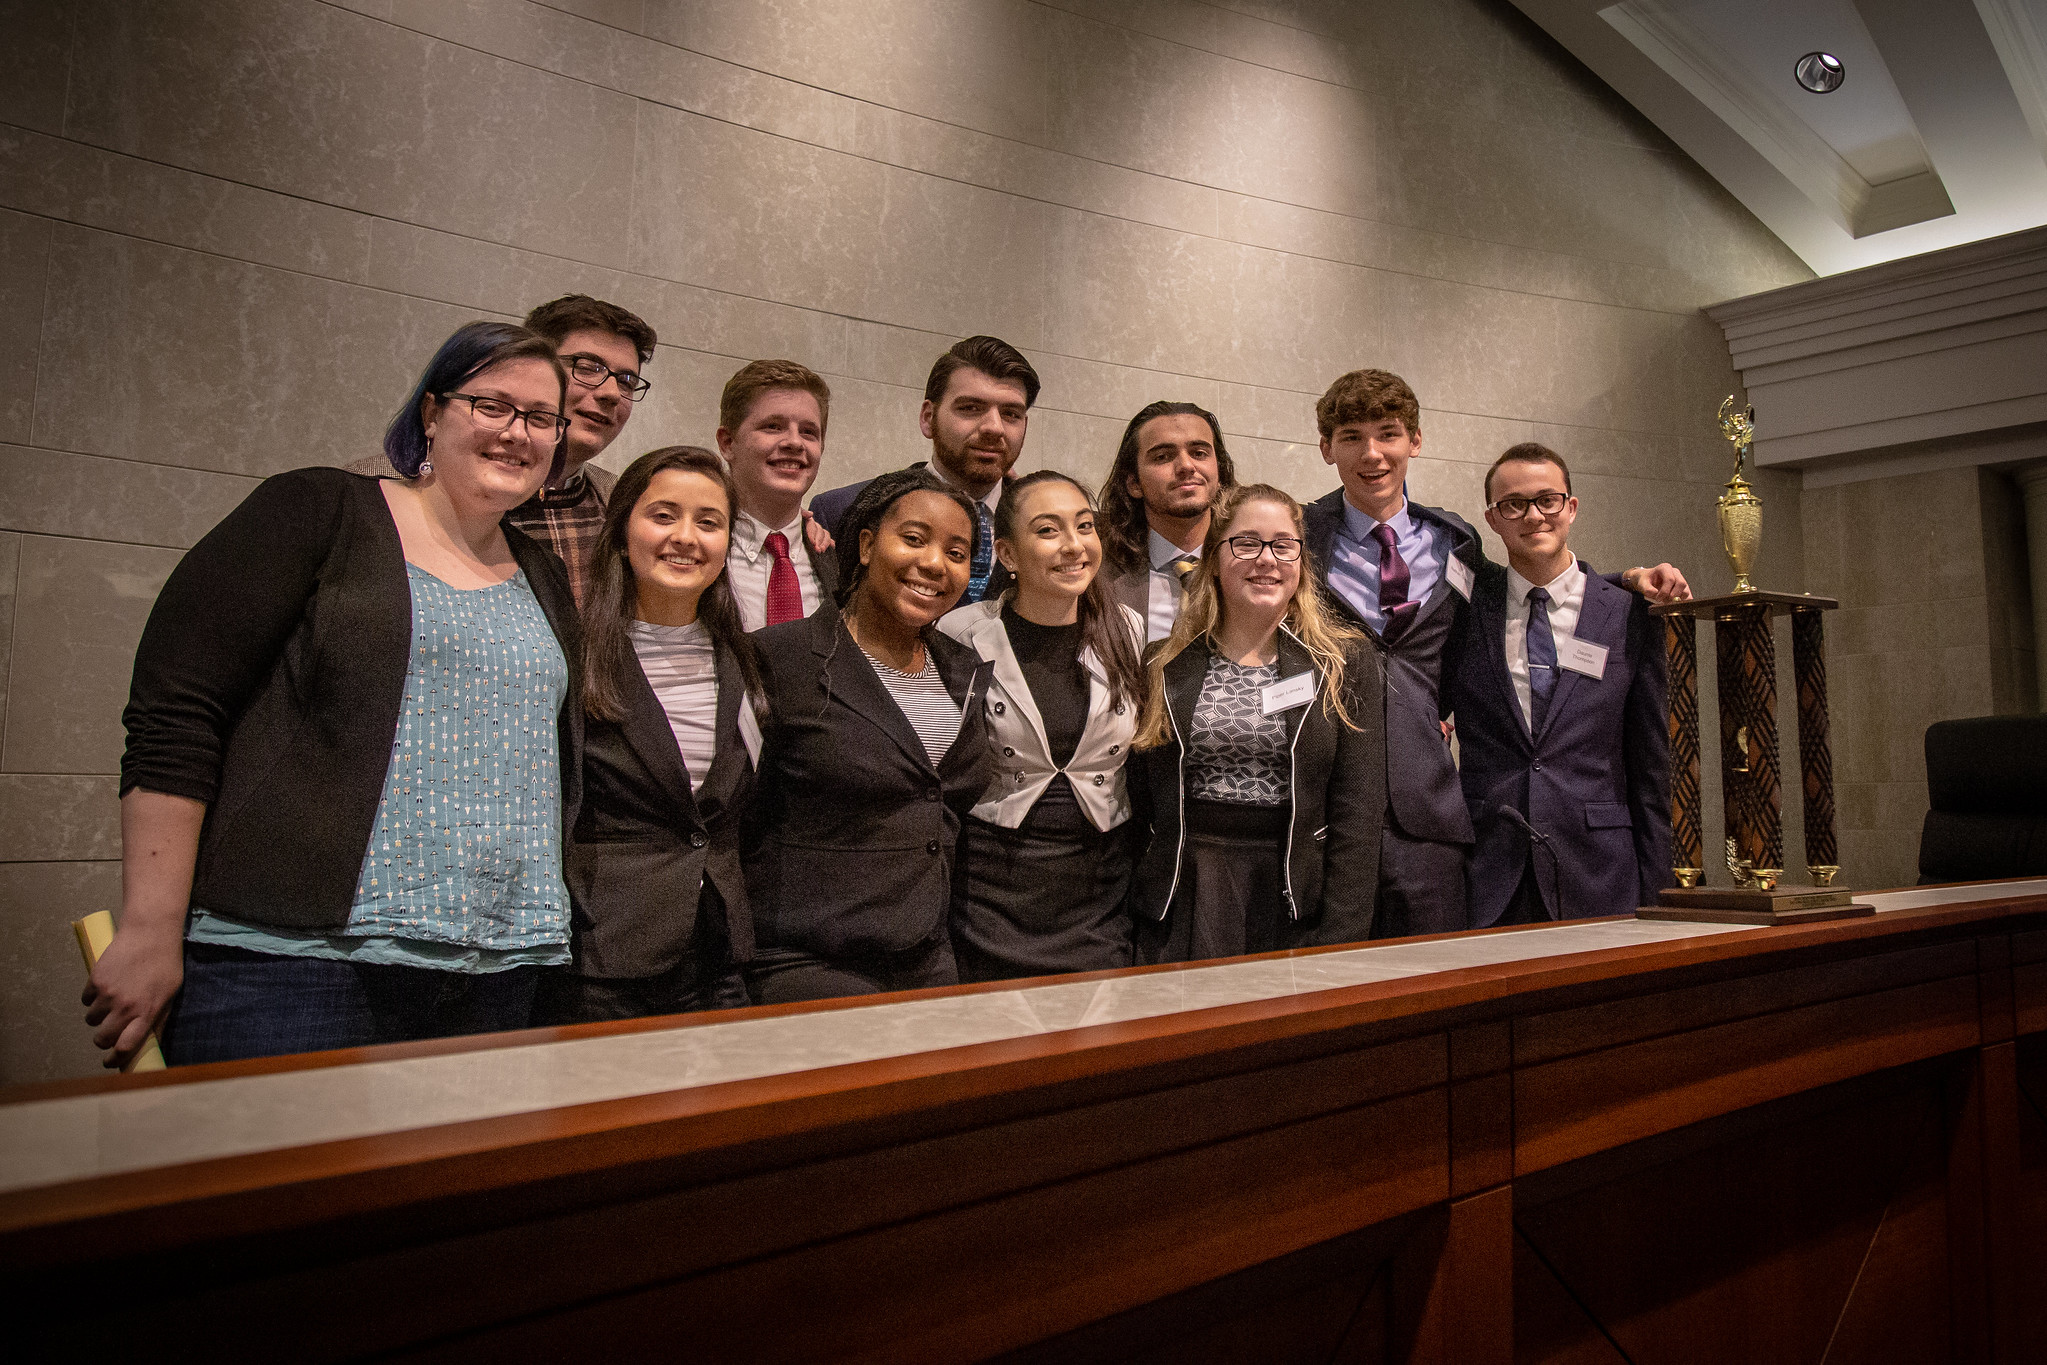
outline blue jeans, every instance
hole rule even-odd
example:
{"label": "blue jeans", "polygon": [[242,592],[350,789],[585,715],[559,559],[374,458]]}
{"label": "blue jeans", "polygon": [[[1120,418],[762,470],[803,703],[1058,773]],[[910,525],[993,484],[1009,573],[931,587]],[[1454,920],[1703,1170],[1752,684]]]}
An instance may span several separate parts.
{"label": "blue jeans", "polygon": [[184,946],[185,982],[166,1019],[162,1041],[168,1064],[183,1065],[521,1029],[530,1023],[538,967],[474,974],[395,965],[363,964],[269,954],[190,941]]}

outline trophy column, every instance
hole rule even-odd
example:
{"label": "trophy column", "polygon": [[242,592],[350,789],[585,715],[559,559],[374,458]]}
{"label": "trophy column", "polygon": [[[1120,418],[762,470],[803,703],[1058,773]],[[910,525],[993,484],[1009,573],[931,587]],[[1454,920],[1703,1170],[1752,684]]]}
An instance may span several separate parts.
{"label": "trophy column", "polygon": [[1695,887],[1703,872],[1703,817],[1700,778],[1700,741],[1697,679],[1697,634],[1695,617],[1674,614],[1667,617],[1669,728],[1674,874],[1680,887]]}
{"label": "trophy column", "polygon": [[1816,887],[1829,887],[1839,871],[1828,713],[1827,673],[1823,651],[1823,615],[1819,608],[1794,608],[1792,614],[1793,650],[1797,692],[1806,865]]}

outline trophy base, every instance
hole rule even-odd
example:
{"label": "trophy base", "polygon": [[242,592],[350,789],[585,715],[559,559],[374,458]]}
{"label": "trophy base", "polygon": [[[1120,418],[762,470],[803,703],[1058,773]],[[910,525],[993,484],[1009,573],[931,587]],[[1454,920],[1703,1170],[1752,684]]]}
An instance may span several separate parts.
{"label": "trophy base", "polygon": [[1874,915],[1874,906],[1854,903],[1852,892],[1841,888],[1776,888],[1768,890],[1741,888],[1669,888],[1658,893],[1658,906],[1638,908],[1636,914],[1639,919],[1758,925],[1787,925]]}

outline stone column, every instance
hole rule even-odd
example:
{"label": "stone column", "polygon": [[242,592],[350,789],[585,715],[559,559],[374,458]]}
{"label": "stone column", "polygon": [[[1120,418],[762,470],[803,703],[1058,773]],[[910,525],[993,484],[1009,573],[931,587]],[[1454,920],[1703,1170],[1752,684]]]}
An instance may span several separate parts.
{"label": "stone column", "polygon": [[2041,710],[2047,713],[2047,462],[2040,462],[2016,469],[2014,476],[2023,494],[2032,599],[2032,614],[2037,683]]}

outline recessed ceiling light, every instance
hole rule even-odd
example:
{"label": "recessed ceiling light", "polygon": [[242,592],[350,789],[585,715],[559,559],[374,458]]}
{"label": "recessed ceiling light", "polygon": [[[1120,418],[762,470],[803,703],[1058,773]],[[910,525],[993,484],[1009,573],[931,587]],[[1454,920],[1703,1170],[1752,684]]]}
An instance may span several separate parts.
{"label": "recessed ceiling light", "polygon": [[1814,51],[1801,57],[1796,64],[1795,73],[1798,83],[1807,91],[1820,94],[1831,93],[1842,85],[1845,79],[1845,67],[1838,57],[1823,51]]}

